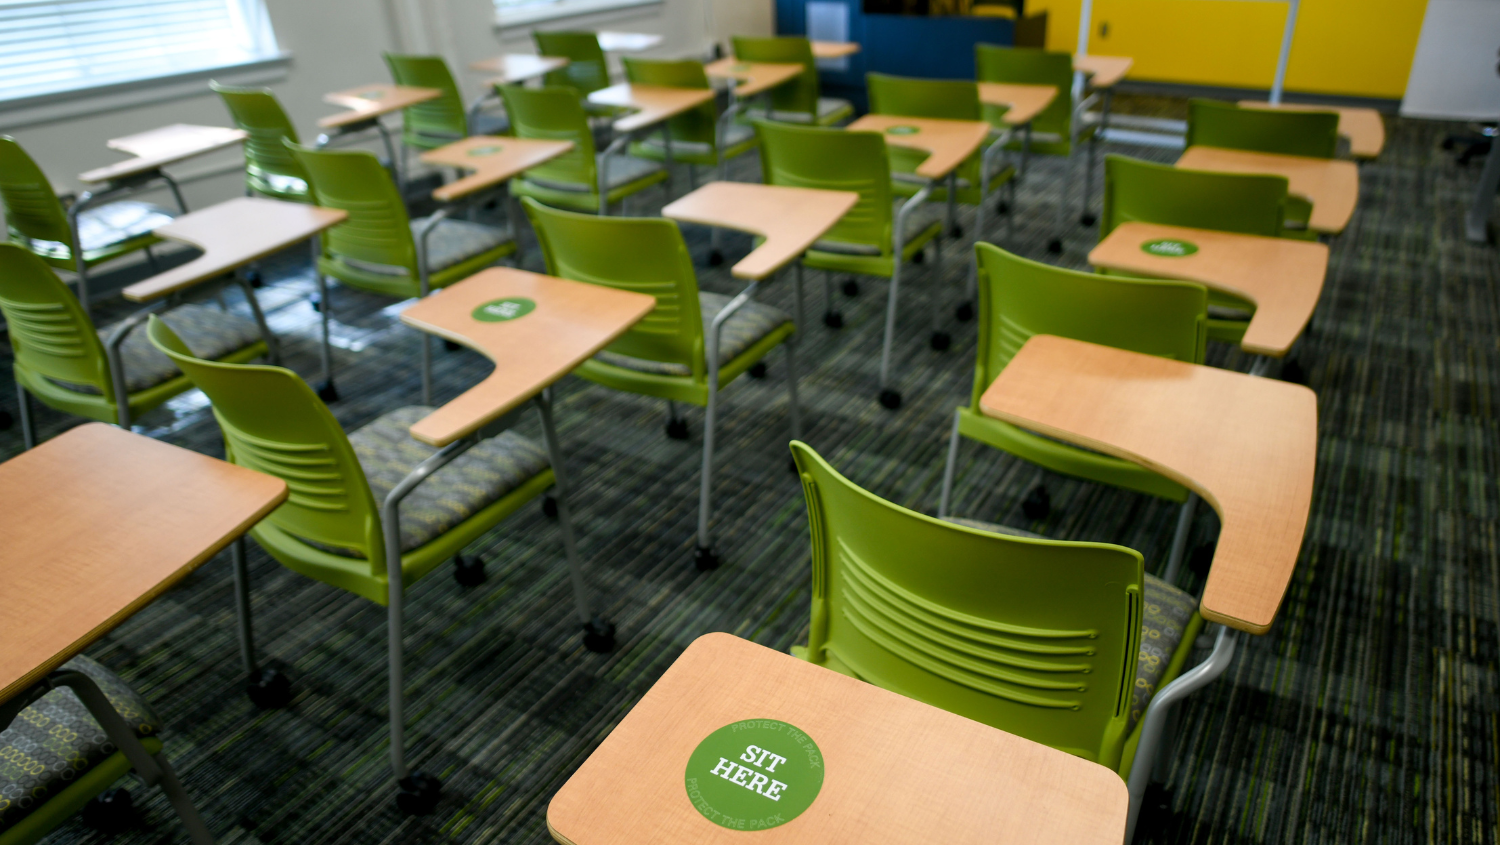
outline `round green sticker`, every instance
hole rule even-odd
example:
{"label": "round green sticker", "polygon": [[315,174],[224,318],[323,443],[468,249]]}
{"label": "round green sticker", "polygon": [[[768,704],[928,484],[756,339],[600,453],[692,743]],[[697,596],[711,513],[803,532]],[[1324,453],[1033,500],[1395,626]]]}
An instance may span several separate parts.
{"label": "round green sticker", "polygon": [[364,99],[371,100],[376,100],[384,98],[386,91],[378,89],[375,90],[360,92],[357,96]]}
{"label": "round green sticker", "polygon": [[527,298],[515,297],[492,300],[483,304],[474,309],[471,315],[474,319],[484,322],[503,322],[519,318],[529,313],[535,309],[537,303]]}
{"label": "round green sticker", "polygon": [[824,757],[813,739],[798,728],[777,720],[753,719],[728,724],[705,737],[690,757],[685,774],[686,795],[700,814],[721,827],[747,831],[773,828],[791,821],[809,808],[818,795],[824,780]]}
{"label": "round green sticker", "polygon": [[920,131],[918,127],[909,125],[899,125],[890,127],[886,131],[887,134],[898,135],[911,135],[916,134]]}
{"label": "round green sticker", "polygon": [[501,152],[504,146],[498,145],[485,145],[472,148],[467,151],[467,155],[476,157],[492,155]]}
{"label": "round green sticker", "polygon": [[1184,257],[1196,253],[1199,249],[1194,243],[1173,239],[1159,239],[1146,242],[1141,247],[1142,251],[1152,255],[1164,257]]}

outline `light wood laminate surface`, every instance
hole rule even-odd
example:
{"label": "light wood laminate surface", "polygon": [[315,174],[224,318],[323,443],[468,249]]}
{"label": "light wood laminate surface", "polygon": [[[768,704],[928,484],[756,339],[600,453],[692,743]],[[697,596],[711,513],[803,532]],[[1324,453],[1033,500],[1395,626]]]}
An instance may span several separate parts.
{"label": "light wood laminate surface", "polygon": [[317,125],[322,128],[339,128],[368,121],[414,105],[441,97],[442,93],[439,89],[379,83],[327,94],[323,98],[324,102],[343,107],[349,111],[321,118]]}
{"label": "light wood laminate surface", "polygon": [[1378,157],[1385,145],[1386,135],[1382,117],[1378,111],[1368,108],[1326,106],[1313,104],[1300,104],[1282,103],[1274,106],[1265,101],[1241,100],[1238,105],[1249,108],[1276,109],[1322,112],[1333,112],[1339,114],[1338,133],[1349,141],[1351,155],[1356,158],[1371,159]]}
{"label": "light wood laminate surface", "polygon": [[1295,569],[1310,508],[1317,451],[1317,398],[1307,387],[1046,335],[1031,337],[980,398],[982,413],[1045,435],[1135,462],[1193,489],[1218,512],[1222,527],[1200,605],[1203,618],[1256,634],[1265,633],[1272,624]]}
{"label": "light wood laminate surface", "polygon": [[126,299],[138,302],[151,301],[227,273],[310,238],[345,220],[348,215],[346,211],[255,197],[240,197],[179,217],[154,231],[158,237],[184,242],[203,250],[204,254],[189,262],[126,287],[122,293]]}
{"label": "light wood laminate surface", "polygon": [[[494,362],[495,369],[485,380],[416,423],[411,429],[412,437],[439,448],[470,434],[528,400],[608,345],[651,311],[657,303],[652,296],[496,266],[483,271],[414,304],[401,313],[401,322],[476,350]],[[529,313],[499,323],[477,320],[473,312],[499,299],[527,299],[536,305]]]}
{"label": "light wood laminate surface", "polygon": [[814,59],[835,59],[853,55],[861,51],[861,45],[856,42],[841,42],[812,40],[810,44]]}
{"label": "light wood laminate surface", "polygon": [[742,62],[733,58],[724,58],[704,66],[704,71],[709,78],[735,80],[735,94],[740,97],[754,96],[795,79],[803,72],[804,68],[801,64],[789,63]]}
{"label": "light wood laminate surface", "polygon": [[472,136],[424,153],[419,158],[426,164],[447,166],[476,171],[471,174],[436,188],[432,193],[433,198],[442,202],[449,202],[495,186],[531,168],[547,162],[570,151],[574,146],[573,141],[490,136]]}
{"label": "light wood laminate surface", "polygon": [[[991,127],[986,121],[951,120],[868,114],[848,125],[846,129],[850,131],[872,131],[882,133],[887,144],[928,151],[930,155],[915,170],[917,175],[930,179],[943,179],[976,152],[988,137]],[[918,130],[909,134],[898,131],[907,128]]]}
{"label": "light wood laminate surface", "polygon": [[1308,200],[1313,204],[1308,228],[1320,233],[1334,234],[1344,231],[1352,217],[1358,200],[1359,182],[1357,165],[1349,161],[1274,154],[1200,146],[1188,147],[1176,163],[1177,167],[1214,171],[1279,175],[1288,178],[1290,193]]}
{"label": "light wood laminate surface", "polygon": [[[1329,247],[1321,243],[1126,221],[1117,227],[1089,253],[1088,261],[1097,267],[1155,277],[1193,281],[1253,302],[1256,306],[1240,345],[1246,352],[1283,358],[1305,328],[1317,304],[1324,283],[1329,259]],[[1148,253],[1143,245],[1164,239],[1186,242],[1198,248],[1191,255],[1171,256]]]}
{"label": "light wood laminate surface", "polygon": [[[1118,845],[1124,837],[1129,795],[1121,777],[1104,767],[724,633],[711,633],[692,643],[553,797],[546,813],[550,832],[562,845],[800,845],[830,843],[981,845]],[[696,809],[685,784],[692,751],[713,731],[749,720],[778,720],[806,733],[820,752],[823,782],[810,807],[784,824],[761,830],[735,830],[713,823]],[[780,754],[802,753],[793,739]]]}
{"label": "light wood laminate surface", "polygon": [[858,201],[859,193],[735,182],[719,181],[706,185],[662,208],[662,216],[676,220],[749,232],[764,238],[763,242],[731,269],[733,276],[755,280],[764,279],[799,257],[842,218]]}
{"label": "light wood laminate surface", "polygon": [[1077,71],[1082,71],[1089,75],[1089,83],[1091,87],[1102,89],[1112,87],[1122,80],[1133,65],[1133,58],[1126,57],[1093,55],[1074,55],[1073,67]]}
{"label": "light wood laminate surface", "polygon": [[988,82],[978,82],[980,102],[986,105],[1004,107],[1008,109],[1001,118],[1008,124],[1018,126],[1029,122],[1051,105],[1058,95],[1057,86]]}
{"label": "light wood laminate surface", "polygon": [[486,84],[508,84],[522,82],[562,68],[569,64],[569,59],[562,57],[552,57],[518,53],[509,53],[470,63],[470,70],[493,76]]}
{"label": "light wood laminate surface", "polygon": [[101,423],[88,423],[72,429],[0,465],[0,579],[5,597],[0,607],[0,702],[20,693],[170,588],[284,501],[288,490],[282,480]]}
{"label": "light wood laminate surface", "polygon": [[712,100],[715,93],[710,89],[691,89],[649,85],[633,85],[629,83],[621,83],[589,93],[588,100],[593,103],[632,109],[633,113],[617,119],[613,124],[617,132],[628,132],[654,125]]}
{"label": "light wood laminate surface", "polygon": [[643,52],[659,46],[664,42],[664,36],[652,33],[627,32],[602,30],[597,32],[597,38],[601,49],[605,52]]}
{"label": "light wood laminate surface", "polygon": [[80,181],[89,184],[121,179],[153,171],[170,164],[240,143],[249,135],[246,131],[234,128],[180,124],[174,124],[153,130],[106,141],[109,148],[130,154],[135,158],[87,171],[79,176]]}

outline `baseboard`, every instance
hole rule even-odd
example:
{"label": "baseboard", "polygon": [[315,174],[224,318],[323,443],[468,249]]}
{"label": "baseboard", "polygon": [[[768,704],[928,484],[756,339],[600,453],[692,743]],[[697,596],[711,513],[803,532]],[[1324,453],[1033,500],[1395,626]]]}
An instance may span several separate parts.
{"label": "baseboard", "polygon": [[[1117,91],[1128,93],[1180,97],[1199,97],[1233,101],[1248,99],[1266,100],[1268,96],[1267,89],[1193,85],[1127,79],[1118,84]],[[1290,103],[1309,103],[1339,106],[1371,108],[1381,112],[1395,115],[1401,106],[1401,99],[1365,97],[1285,91],[1283,101]]]}

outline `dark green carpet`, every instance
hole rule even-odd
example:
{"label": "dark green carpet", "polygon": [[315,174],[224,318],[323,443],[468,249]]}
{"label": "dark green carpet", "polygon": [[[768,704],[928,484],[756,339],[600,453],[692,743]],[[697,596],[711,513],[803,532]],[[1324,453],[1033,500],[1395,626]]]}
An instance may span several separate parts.
{"label": "dark green carpet", "polygon": [[[227,555],[212,562],[89,651],[135,684],[165,716],[167,750],[221,843],[545,842],[548,799],[695,636],[725,630],[782,650],[805,639],[808,601],[807,539],[800,489],[786,467],[785,359],[775,354],[767,380],[741,379],[724,392],[715,526],[726,565],[705,575],[691,566],[702,413],[691,411],[692,441],[666,440],[664,404],[565,379],[557,418],[573,475],[582,548],[621,643],[609,656],[585,652],[575,629],[557,528],[533,506],[514,516],[472,548],[488,562],[489,583],[462,590],[443,568],[409,591],[407,634],[409,760],[444,779],[444,797],[435,815],[410,819],[394,810],[386,759],[384,610],[290,572],[252,550],[257,632],[262,654],[293,677],[297,696],[289,710],[257,712],[241,692]],[[1320,462],[1306,546],[1278,623],[1266,637],[1250,638],[1226,676],[1186,705],[1170,769],[1172,804],[1143,842],[1495,842],[1500,791],[1500,632],[1500,434],[1496,405],[1500,379],[1500,269],[1495,248],[1464,243],[1460,220],[1479,169],[1459,170],[1438,146],[1449,126],[1395,120],[1384,158],[1363,167],[1361,209],[1337,241],[1314,329],[1296,353],[1320,399]],[[837,333],[821,325],[821,276],[808,275],[808,320],[800,352],[806,438],[844,472],[881,496],[935,512],[952,408],[969,394],[974,324],[952,324],[954,349],[942,354],[927,348],[926,314],[937,288],[925,271],[908,287],[896,363],[907,404],[895,414],[874,403],[884,283],[867,279],[858,298],[837,297],[848,326]],[[1160,565],[1176,508],[1161,501],[1048,475],[1053,515],[1028,524],[1019,503],[1044,472],[971,443],[965,449],[956,510],[1061,537],[1126,543]],[[418,398],[414,334],[395,323],[386,300],[337,289],[341,402],[333,408],[348,429]],[[269,263],[263,298],[298,373],[316,375],[316,346],[304,250]],[[1020,194],[1015,237],[1000,224],[987,233],[994,242],[1046,261],[1062,164],[1040,158]],[[219,431],[193,393],[143,420],[152,433],[187,447],[218,454]],[[118,843],[186,841],[174,817],[154,790],[134,790],[145,810]],[[437,352],[440,401],[456,395],[490,369],[477,354]],[[1065,263],[1080,267],[1094,235],[1071,223]],[[949,242],[945,293],[959,281],[967,249]],[[98,843],[110,839],[74,821],[54,841]],[[726,269],[699,268],[705,289],[734,291]],[[762,299],[789,308],[790,278],[766,286]],[[78,422],[41,410],[44,437]],[[1218,523],[1201,508],[1194,543],[1211,539]],[[1247,359],[1221,346],[1212,362],[1245,370]],[[8,366],[3,369],[0,406],[15,411]],[[701,264],[708,249],[704,230],[687,230]],[[4,456],[20,448],[18,429],[0,435]],[[749,241],[730,236],[730,258],[743,254]],[[1158,100],[1130,110],[1169,110],[1176,104]],[[754,178],[754,160],[736,167],[736,178]],[[1120,149],[1151,158],[1171,158],[1161,150]]]}

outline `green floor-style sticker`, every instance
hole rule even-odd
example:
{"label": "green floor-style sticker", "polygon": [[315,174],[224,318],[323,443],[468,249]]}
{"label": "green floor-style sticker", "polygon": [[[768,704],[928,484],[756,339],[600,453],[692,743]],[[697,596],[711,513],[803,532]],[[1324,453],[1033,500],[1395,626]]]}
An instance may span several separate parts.
{"label": "green floor-style sticker", "polygon": [[818,795],[824,780],[824,761],[820,749],[809,735],[788,723],[766,719],[753,719],[732,723],[713,732],[699,744],[691,756],[684,776],[687,795],[698,812],[713,823],[729,829],[751,831],[773,828],[791,821],[809,808]]}
{"label": "green floor-style sticker", "polygon": [[1157,239],[1142,244],[1141,248],[1143,252],[1162,257],[1184,257],[1196,253],[1199,249],[1194,243],[1173,239]]}
{"label": "green floor-style sticker", "polygon": [[471,316],[478,321],[487,322],[502,322],[512,320],[524,316],[535,309],[536,303],[528,298],[518,297],[512,297],[489,301],[479,306],[471,312]]}
{"label": "green floor-style sticker", "polygon": [[918,127],[910,125],[900,125],[887,128],[886,133],[894,135],[911,135],[916,134],[920,131]]}

